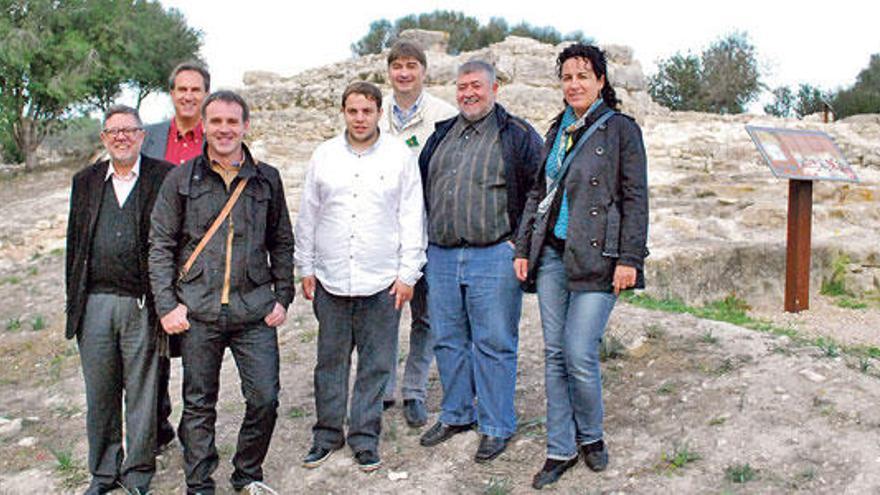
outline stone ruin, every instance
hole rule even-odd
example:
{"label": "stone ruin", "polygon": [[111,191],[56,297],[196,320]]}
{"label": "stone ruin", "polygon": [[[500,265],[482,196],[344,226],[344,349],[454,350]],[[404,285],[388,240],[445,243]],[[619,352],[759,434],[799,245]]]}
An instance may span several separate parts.
{"label": "stone ruin", "polygon": [[[880,287],[880,208],[880,115],[860,115],[826,125],[814,119],[796,120],[746,114],[729,116],[670,111],[651,101],[641,66],[628,46],[604,45],[609,61],[609,78],[623,103],[623,111],[635,117],[642,127],[648,152],[651,211],[649,244],[652,254],[647,262],[648,292],[660,297],[677,297],[694,304],[734,294],[756,305],[770,301],[780,306],[784,284],[787,181],[774,179],[743,128],[747,125],[822,130],[834,138],[862,180],[860,184],[819,183],[814,186],[812,291],[818,291],[823,278],[829,275],[832,262],[844,253],[848,256],[847,285],[857,292],[876,292]],[[267,161],[283,166],[291,209],[298,209],[298,192],[308,157],[317,144],[341,131],[344,125],[339,110],[341,93],[347,84],[358,79],[375,83],[389,95],[385,53],[353,58],[287,77],[265,72],[248,72],[244,78],[244,92],[254,109],[251,138],[255,148]],[[454,103],[454,80],[458,64],[475,57],[495,63],[501,84],[498,100],[512,112],[529,120],[542,135],[562,107],[560,86],[555,75],[555,58],[562,47],[513,36],[483,49],[454,56],[445,53],[446,34],[418,31],[405,34],[428,48],[427,91]]]}

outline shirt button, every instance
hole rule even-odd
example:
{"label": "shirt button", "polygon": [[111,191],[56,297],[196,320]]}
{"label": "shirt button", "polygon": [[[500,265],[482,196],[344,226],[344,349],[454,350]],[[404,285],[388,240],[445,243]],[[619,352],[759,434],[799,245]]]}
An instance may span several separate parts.
{"label": "shirt button", "polygon": [[356,218],[356,214],[352,214],[351,216],[352,218]]}
{"label": "shirt button", "polygon": [[603,155],[604,153],[604,148],[603,148],[600,146],[595,149],[595,153],[599,156]]}
{"label": "shirt button", "polygon": [[599,185],[599,181],[597,177],[591,177],[590,182],[591,185],[593,186],[597,186]]}

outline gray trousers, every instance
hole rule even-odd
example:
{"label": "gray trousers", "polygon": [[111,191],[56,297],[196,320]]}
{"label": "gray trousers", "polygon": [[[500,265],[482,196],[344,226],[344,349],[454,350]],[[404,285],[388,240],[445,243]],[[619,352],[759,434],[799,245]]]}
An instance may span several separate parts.
{"label": "gray trousers", "polygon": [[[138,299],[110,294],[89,294],[78,343],[85,382],[87,405],[86,427],[89,447],[88,464],[94,487],[115,487],[119,481],[129,489],[148,487],[155,472],[156,401],[157,359],[157,329],[149,327],[148,308],[139,306]],[[122,444],[123,418],[123,399],[125,403],[125,452]]]}
{"label": "gray trousers", "polygon": [[382,399],[389,380],[397,340],[400,312],[394,308],[394,299],[385,288],[376,294],[363,297],[341,297],[330,294],[318,282],[313,305],[319,324],[317,356],[314,378],[317,421],[313,427],[314,444],[327,448],[339,448],[345,443],[344,426],[348,404],[349,380],[352,350],[357,349],[358,361],[349,417],[348,444],[355,452],[363,450],[377,450],[382,422]]}
{"label": "gray trousers", "polygon": [[[415,285],[413,297],[410,303],[411,317],[412,321],[410,329],[409,350],[406,361],[401,393],[404,400],[415,399],[426,401],[427,382],[431,364],[434,358],[433,347],[433,341],[428,317],[427,298],[428,289],[426,278],[422,277]],[[395,395],[398,358],[398,340],[396,339],[390,379],[385,395],[384,400],[394,400]]]}

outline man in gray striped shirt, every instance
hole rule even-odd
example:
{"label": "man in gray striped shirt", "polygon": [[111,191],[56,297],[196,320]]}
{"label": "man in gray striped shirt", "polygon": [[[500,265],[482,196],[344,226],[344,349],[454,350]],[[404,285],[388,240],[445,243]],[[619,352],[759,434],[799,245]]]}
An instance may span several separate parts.
{"label": "man in gray striped shirt", "polygon": [[457,101],[460,113],[455,117],[438,123],[419,159],[428,214],[428,246],[426,270],[429,312],[436,339],[434,349],[444,393],[440,417],[436,424],[421,437],[421,446],[434,446],[459,433],[478,427],[481,438],[475,457],[476,462],[488,462],[503,452],[516,429],[514,401],[519,323],[522,293],[512,267],[514,249],[511,241],[521,217],[526,197],[539,167],[542,144],[540,137],[528,123],[507,113],[495,100],[498,88],[493,66],[481,61],[470,61],[459,67],[457,82]]}

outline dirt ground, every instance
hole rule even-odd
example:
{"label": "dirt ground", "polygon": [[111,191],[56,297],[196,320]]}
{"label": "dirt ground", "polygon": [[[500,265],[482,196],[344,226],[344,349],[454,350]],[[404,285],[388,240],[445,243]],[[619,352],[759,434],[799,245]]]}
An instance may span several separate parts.
{"label": "dirt ground", "polygon": [[[682,315],[651,311],[620,303],[614,312],[609,332],[634,348],[624,356],[608,359],[603,366],[606,408],[606,433],[611,455],[609,470],[598,475],[580,464],[548,491],[555,493],[880,493],[880,363],[727,324]],[[7,180],[0,184],[0,412],[0,494],[81,493],[87,485],[84,392],[76,345],[63,339],[63,241],[69,171],[56,171],[42,177]],[[384,467],[373,474],[359,473],[348,450],[340,451],[317,470],[304,470],[299,463],[309,447],[314,411],[312,384],[317,326],[309,305],[298,297],[280,331],[282,389],[277,426],[265,467],[266,481],[282,493],[427,493],[498,494],[531,492],[530,479],[543,463],[545,448],[542,340],[535,296],[526,296],[520,330],[520,355],[516,402],[520,428],[508,451],[487,466],[471,461],[479,439],[472,432],[430,449],[418,446],[419,431],[406,426],[399,407],[386,413],[380,450]],[[802,336],[829,336],[846,343],[880,345],[880,310],[839,309],[822,296],[814,296],[812,310],[800,315],[783,315],[775,308],[756,309],[753,315],[793,328]],[[232,493],[226,480],[244,406],[233,361],[227,356],[223,372],[216,441],[223,460],[215,476],[221,493]],[[160,458],[154,488],[157,494],[183,493],[183,475],[179,443]],[[441,391],[435,373],[430,382],[428,407],[431,423],[437,416]],[[174,364],[172,390],[180,390],[179,361]],[[174,418],[180,418],[180,397],[175,397]]]}

